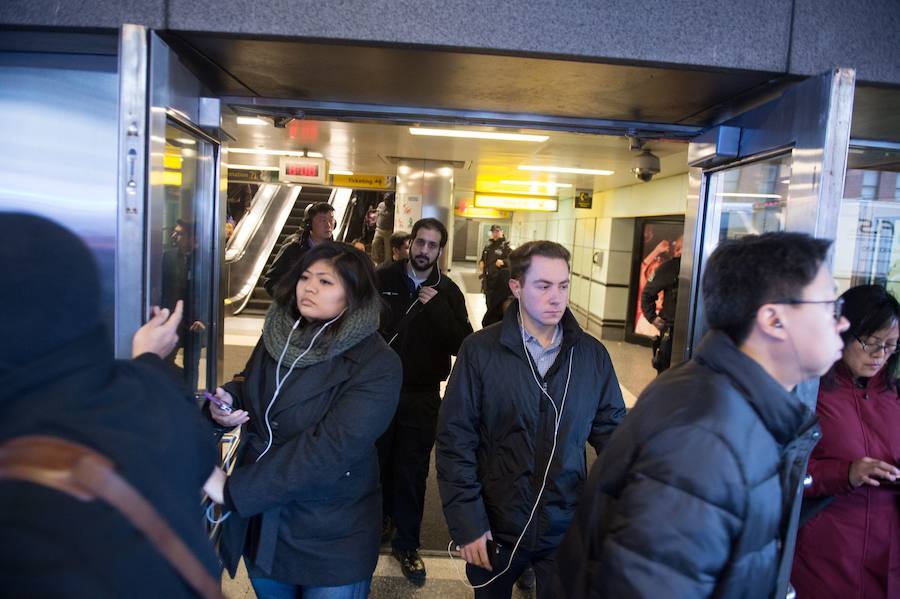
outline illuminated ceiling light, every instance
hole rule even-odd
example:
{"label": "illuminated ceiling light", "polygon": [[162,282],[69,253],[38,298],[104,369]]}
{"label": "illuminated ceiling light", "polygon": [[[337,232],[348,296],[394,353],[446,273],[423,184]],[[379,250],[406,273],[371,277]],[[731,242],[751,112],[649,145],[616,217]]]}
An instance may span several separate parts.
{"label": "illuminated ceiling light", "polygon": [[279,150],[257,149],[251,148],[228,148],[228,152],[238,154],[247,154],[271,156],[282,156],[303,157],[305,153],[301,151]]}
{"label": "illuminated ceiling light", "polygon": [[500,184],[514,185],[537,186],[564,188],[571,188],[572,184],[552,182],[529,181],[525,180],[500,180]]}
{"label": "illuminated ceiling light", "polygon": [[449,167],[442,167],[438,169],[438,173],[442,176],[446,178],[452,177],[453,175],[453,169]]}
{"label": "illuminated ceiling light", "polygon": [[271,124],[270,122],[264,119],[257,117],[250,117],[238,116],[236,120],[238,125],[257,126],[265,126]]}
{"label": "illuminated ceiling light", "polygon": [[536,211],[553,212],[558,210],[558,201],[555,197],[549,196],[505,195],[500,195],[492,193],[483,193],[475,192],[474,205],[479,208],[491,208],[499,210],[515,210]]}
{"label": "illuminated ceiling light", "polygon": [[334,175],[351,176],[355,173],[354,172],[349,170],[329,170],[329,174]]}
{"label": "illuminated ceiling light", "polygon": [[323,158],[323,154],[319,152],[311,151],[307,151],[305,156],[312,158]]}
{"label": "illuminated ceiling light", "polygon": [[231,170],[250,170],[269,171],[278,172],[280,169],[276,166],[266,166],[254,165],[236,164],[227,163],[222,165]]}
{"label": "illuminated ceiling light", "polygon": [[447,137],[473,139],[483,139],[509,141],[542,142],[549,140],[549,136],[543,135],[492,132],[440,129],[416,127],[409,127],[409,133],[413,135],[423,136]]}
{"label": "illuminated ceiling light", "polygon": [[544,193],[537,192],[507,189],[491,189],[493,190],[482,192],[485,193],[507,195],[507,194],[512,195],[530,196],[539,197],[551,197],[555,198],[556,196],[551,193],[543,192]]}
{"label": "illuminated ceiling light", "polygon": [[722,197],[732,197],[749,198],[772,199],[781,199],[783,195],[775,194],[747,193],[733,192],[721,192],[716,194],[717,196]]}
{"label": "illuminated ceiling light", "polygon": [[599,169],[591,169],[567,167],[553,166],[529,165],[522,165],[517,168],[524,171],[541,172],[590,175],[609,176],[614,174],[615,171]]}

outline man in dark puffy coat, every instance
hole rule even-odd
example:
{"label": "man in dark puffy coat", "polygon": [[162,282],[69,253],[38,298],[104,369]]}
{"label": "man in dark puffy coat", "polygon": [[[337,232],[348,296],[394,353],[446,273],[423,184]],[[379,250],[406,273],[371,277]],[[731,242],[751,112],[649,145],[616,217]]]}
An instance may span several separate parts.
{"label": "man in dark puffy coat", "polygon": [[534,567],[538,599],[562,597],[554,586],[553,555],[573,515],[586,475],[585,443],[589,442],[599,453],[625,412],[621,391],[607,351],[600,342],[583,332],[568,309],[569,251],[548,240],[525,243],[511,253],[511,284],[516,300],[505,313],[503,321],[470,336],[462,345],[441,406],[437,440],[437,474],[444,511],[451,535],[467,563],[468,578],[477,588],[475,597],[510,598],[513,583],[528,566]]}
{"label": "man in dark puffy coat", "polygon": [[649,385],[594,466],[577,513],[558,554],[558,569],[566,598],[607,598],[656,597],[785,598],[807,459],[820,435],[816,415],[792,390],[802,381],[823,374],[842,355],[841,333],[848,325],[837,303],[834,283],[824,263],[830,242],[793,232],[750,236],[719,246],[707,263],[702,288],[706,316],[710,329],[690,361],[666,372]]}

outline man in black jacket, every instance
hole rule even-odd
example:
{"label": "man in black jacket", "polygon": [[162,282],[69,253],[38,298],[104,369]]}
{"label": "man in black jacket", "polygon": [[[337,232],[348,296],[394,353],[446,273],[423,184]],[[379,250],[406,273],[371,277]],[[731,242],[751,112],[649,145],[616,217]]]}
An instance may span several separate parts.
{"label": "man in black jacket", "polygon": [[833,281],[824,264],[830,243],[797,233],[771,233],[722,244],[708,260],[702,286],[705,313],[710,329],[690,361],[667,371],[649,385],[594,466],[577,513],[558,554],[559,572],[567,598],[696,597],[783,599],[786,593],[807,459],[820,434],[815,413],[791,391],[802,381],[822,375],[842,354],[841,334],[849,325],[841,315]]}
{"label": "man in black jacket", "polygon": [[502,302],[509,295],[506,283],[509,277],[502,277],[504,273],[508,274],[509,264],[509,256],[511,249],[500,226],[495,224],[490,227],[491,240],[484,248],[478,265],[482,280],[482,287],[488,311]]}
{"label": "man in black jacket", "polygon": [[528,566],[534,567],[538,599],[562,597],[556,590],[552,565],[557,547],[574,513],[586,475],[585,443],[589,442],[599,454],[625,413],[621,391],[606,348],[597,340],[583,332],[568,308],[569,252],[560,245],[546,240],[525,243],[511,253],[511,287],[516,298],[500,322],[472,335],[463,343],[447,388],[440,414],[437,439],[437,475],[445,514],[452,538],[468,565],[467,574],[479,598],[510,598],[513,583]]}
{"label": "man in black jacket", "polygon": [[272,265],[265,273],[264,287],[271,297],[279,280],[299,262],[308,249],[323,242],[332,241],[332,235],[335,225],[334,208],[326,202],[318,202],[307,207],[305,213],[303,227],[296,233],[287,238],[278,253]]}
{"label": "man in black jacket", "polygon": [[[659,331],[659,335],[652,339],[652,364],[659,374],[670,367],[673,335],[674,331],[673,327],[675,318],[683,238],[680,236],[671,243],[672,258],[659,266],[642,290],[640,299],[641,311],[645,318]],[[663,295],[661,311],[656,310],[658,296],[661,291]]]}
{"label": "man in black jacket", "polygon": [[392,548],[405,576],[417,585],[425,582],[426,570],[418,552],[427,478],[440,402],[440,384],[450,372],[450,356],[456,355],[464,338],[472,332],[466,309],[464,296],[455,283],[441,274],[437,262],[447,241],[447,230],[441,222],[431,217],[415,222],[411,234],[410,257],[377,270],[377,285],[390,309],[388,316],[382,319],[381,333],[401,358],[403,366],[403,381],[398,408],[391,426],[379,442],[386,535],[390,536],[390,520],[396,527],[396,535],[392,541]]}

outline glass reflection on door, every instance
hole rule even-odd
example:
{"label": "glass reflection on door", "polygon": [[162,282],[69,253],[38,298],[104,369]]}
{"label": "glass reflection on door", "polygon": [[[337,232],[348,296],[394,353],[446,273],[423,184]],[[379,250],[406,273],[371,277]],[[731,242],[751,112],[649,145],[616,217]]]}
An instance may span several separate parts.
{"label": "glass reflection on door", "polygon": [[202,208],[201,161],[207,159],[208,144],[172,123],[167,123],[162,163],[165,169],[153,173],[154,182],[164,190],[160,228],[150,233],[158,238],[151,241],[151,248],[161,248],[161,255],[151,251],[151,259],[159,257],[159,282],[151,296],[151,303],[173,310],[179,300],[183,302],[183,316],[178,329],[178,343],[175,349],[166,359],[182,371],[186,382],[193,389],[197,388],[200,371],[204,371],[203,364],[205,348],[209,346],[209,306],[205,298],[207,286],[201,281],[206,260],[199,244],[208,236],[203,235],[204,215]]}
{"label": "glass reflection on door", "polygon": [[742,237],[749,234],[758,234],[785,230],[786,207],[789,197],[791,155],[787,153],[776,157],[757,161],[716,172],[710,178],[710,205],[717,207],[714,213],[715,230],[710,232],[719,242]]}
{"label": "glass reflection on door", "polygon": [[858,285],[873,284],[884,286],[896,297],[900,297],[900,146],[893,148],[850,147],[848,163],[835,243],[834,272],[835,280],[841,292]]}

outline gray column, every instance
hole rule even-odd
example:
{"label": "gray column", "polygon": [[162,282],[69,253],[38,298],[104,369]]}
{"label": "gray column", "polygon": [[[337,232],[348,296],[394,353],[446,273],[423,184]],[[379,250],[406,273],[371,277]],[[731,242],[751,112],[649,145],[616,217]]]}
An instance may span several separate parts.
{"label": "gray column", "polygon": [[423,159],[417,160],[402,161],[398,164],[396,193],[394,230],[411,231],[413,224],[419,219],[429,217],[436,218],[446,226],[448,231],[448,242],[442,255],[440,263],[442,270],[446,270],[450,260],[453,230],[453,196],[454,176],[453,169],[445,163]]}

